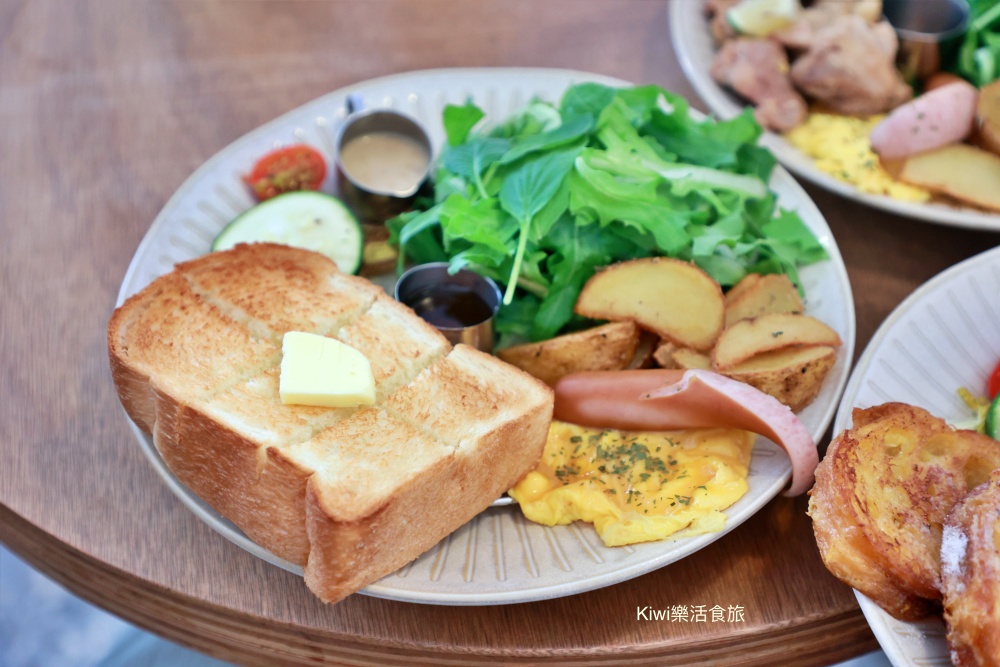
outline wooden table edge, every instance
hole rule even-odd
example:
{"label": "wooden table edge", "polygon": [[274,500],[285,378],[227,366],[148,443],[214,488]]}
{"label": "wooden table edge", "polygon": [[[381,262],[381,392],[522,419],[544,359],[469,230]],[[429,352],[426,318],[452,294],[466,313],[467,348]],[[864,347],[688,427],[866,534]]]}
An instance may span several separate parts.
{"label": "wooden table edge", "polygon": [[[497,649],[489,652],[469,652],[441,646],[365,641],[274,621],[266,622],[273,635],[266,638],[261,632],[262,619],[177,592],[107,564],[54,537],[0,503],[0,540],[35,568],[80,597],[152,633],[217,658],[248,665],[273,665],[276,659],[287,665],[412,665],[416,664],[455,665],[553,663],[565,665],[692,665],[814,665],[848,659],[878,647],[860,610],[814,619],[766,633],[755,632],[737,633],[723,642],[678,644],[664,642],[642,646],[613,646],[562,651]],[[839,635],[836,647],[828,644],[831,634]]]}

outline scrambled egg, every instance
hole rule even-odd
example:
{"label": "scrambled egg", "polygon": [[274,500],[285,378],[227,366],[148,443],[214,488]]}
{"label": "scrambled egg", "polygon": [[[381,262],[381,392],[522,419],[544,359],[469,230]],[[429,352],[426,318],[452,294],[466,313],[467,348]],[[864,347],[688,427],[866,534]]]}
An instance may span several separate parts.
{"label": "scrambled egg", "polygon": [[663,539],[687,527],[689,536],[723,529],[726,518],[722,511],[740,499],[748,490],[747,475],[755,435],[744,431],[728,429],[708,429],[655,433],[599,430],[553,421],[540,464],[509,492],[529,520],[549,526],[567,524],[577,520],[593,523],[601,539],[609,547]]}
{"label": "scrambled egg", "polygon": [[806,121],[785,135],[790,142],[809,156],[815,158],[815,166],[838,179],[852,184],[865,193],[884,195],[903,201],[926,202],[931,196],[927,190],[895,180],[881,165],[869,142],[869,134],[883,117],[879,115],[866,118],[811,112]]}

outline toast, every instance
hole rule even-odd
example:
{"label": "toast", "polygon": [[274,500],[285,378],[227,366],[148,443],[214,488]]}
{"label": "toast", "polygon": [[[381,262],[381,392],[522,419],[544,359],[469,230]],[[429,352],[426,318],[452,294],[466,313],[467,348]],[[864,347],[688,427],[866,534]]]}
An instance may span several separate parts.
{"label": "toast", "polygon": [[[150,433],[163,460],[178,479],[261,546],[284,559],[304,567],[307,586],[325,602],[336,601],[410,562],[478,513],[533,468],[544,446],[553,406],[552,390],[527,374],[491,356],[460,344],[452,348],[439,332],[367,280],[339,273],[333,262],[316,253],[274,244],[251,244],[180,263],[172,273],[160,277],[117,309],[109,322],[108,343],[112,374],[124,409],[140,428]],[[278,392],[282,335],[292,330],[336,337],[370,359],[376,384],[376,405],[356,408],[324,408],[281,404]]]}
{"label": "toast", "polygon": [[943,525],[951,509],[974,487],[986,480],[992,471],[1000,467],[1000,442],[974,432],[956,429],[922,409],[899,403],[889,403],[853,413],[853,427],[836,436],[816,471],[817,482],[811,493],[809,510],[823,561],[833,574],[875,601],[892,616],[904,620],[914,620],[935,612],[941,600],[941,545]]}
{"label": "toast", "polygon": [[942,573],[944,616],[948,629],[947,637],[953,662],[957,667],[1000,666],[1000,469],[993,472],[989,480],[972,491],[950,513],[945,524],[942,543]]}

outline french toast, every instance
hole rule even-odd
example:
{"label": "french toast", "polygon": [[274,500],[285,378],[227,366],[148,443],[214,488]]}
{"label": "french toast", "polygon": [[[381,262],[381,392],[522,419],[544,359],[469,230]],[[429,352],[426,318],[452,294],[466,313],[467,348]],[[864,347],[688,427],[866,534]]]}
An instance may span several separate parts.
{"label": "french toast", "polygon": [[[124,408],[139,427],[150,433],[163,460],[178,479],[261,546],[283,559],[304,566],[307,586],[325,602],[335,602],[413,560],[486,507],[534,466],[544,446],[553,405],[552,390],[527,374],[491,356],[460,344],[452,348],[439,332],[367,280],[339,273],[333,262],[316,253],[274,244],[253,244],[207,255],[181,264],[126,301],[109,321],[108,342],[112,374]],[[376,385],[376,404],[365,408],[324,408],[282,404],[278,394],[282,335],[293,330],[334,337],[362,352],[370,361]]]}
{"label": "french toast", "polygon": [[833,574],[875,601],[896,618],[913,621],[936,611],[941,597],[941,534],[947,514],[974,487],[984,481],[994,469],[1000,468],[1000,442],[977,433],[956,429],[922,409],[899,403],[889,403],[853,413],[854,426],[835,437],[816,472],[817,482],[811,493],[809,509],[823,562]]}
{"label": "french toast", "polygon": [[993,472],[988,481],[974,489],[952,510],[945,523],[942,544],[942,582],[945,620],[948,627],[947,638],[955,667],[997,667],[1000,663],[1000,469]]}

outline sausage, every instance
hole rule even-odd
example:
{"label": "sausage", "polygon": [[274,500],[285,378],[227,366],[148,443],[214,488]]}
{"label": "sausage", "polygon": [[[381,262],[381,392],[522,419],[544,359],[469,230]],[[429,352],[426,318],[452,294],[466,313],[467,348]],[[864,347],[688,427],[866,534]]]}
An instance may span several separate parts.
{"label": "sausage", "polygon": [[555,384],[554,418],[590,427],[645,431],[659,431],[698,428],[738,428],[765,436],[786,450],[792,465],[792,481],[784,495],[799,495],[811,488],[818,459],[816,444],[803,424],[787,406],[753,387],[710,371],[653,369],[649,370],[599,371],[569,374]]}
{"label": "sausage", "polygon": [[937,88],[895,109],[872,130],[869,136],[873,151],[883,159],[900,159],[963,141],[973,131],[979,92],[975,87],[964,81],[957,81]]}

